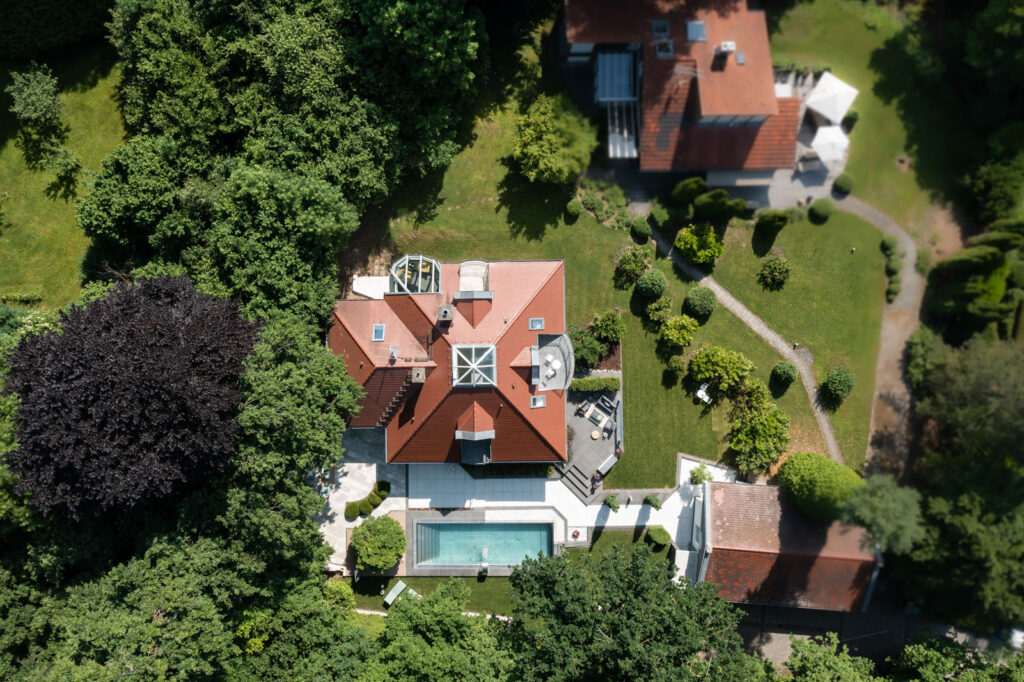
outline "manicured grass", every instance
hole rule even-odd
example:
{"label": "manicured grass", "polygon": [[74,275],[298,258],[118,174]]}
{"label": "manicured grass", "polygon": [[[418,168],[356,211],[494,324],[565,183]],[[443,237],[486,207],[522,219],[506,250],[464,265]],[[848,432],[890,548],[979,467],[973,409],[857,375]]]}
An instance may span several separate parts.
{"label": "manicured grass", "polygon": [[[471,592],[468,608],[474,611],[504,615],[510,613],[510,602],[508,596],[509,578],[491,577],[481,580],[473,578],[421,577],[402,577],[403,582],[424,596],[434,590],[437,586],[450,580],[460,580],[466,583]],[[361,577],[353,586],[357,608],[386,611],[380,591],[382,583],[386,583],[385,595],[400,578],[391,578]]]}
{"label": "manicured grass", "polygon": [[[76,223],[74,202],[48,198],[44,192],[54,177],[50,171],[33,172],[26,168],[20,150],[15,148],[16,121],[9,112],[10,100],[3,90],[9,82],[9,71],[25,69],[26,64],[0,63],[0,194],[7,193],[6,220],[0,230],[0,292],[26,291],[41,293],[45,307],[59,307],[77,298],[80,286],[80,263],[88,242]],[[102,160],[120,144],[124,133],[116,101],[115,89],[120,76],[107,45],[85,48],[79,53],[49,62],[59,81],[70,131],[67,146],[82,158],[83,170],[78,189],[80,196],[89,172],[100,169]]]}
{"label": "manicured grass", "polygon": [[[890,7],[857,0],[815,0],[797,3],[778,20],[779,30],[770,37],[774,62],[794,61],[806,65],[830,65],[834,74],[860,90],[853,106],[861,116],[852,132],[850,158],[847,170],[855,179],[854,194],[868,201],[914,231],[924,233],[931,192],[944,197],[955,191],[954,183],[963,172],[962,157],[977,143],[970,125],[956,125],[955,118],[963,104],[938,102],[934,93],[922,92],[907,64],[902,17]],[[912,162],[909,171],[898,167],[896,158],[909,153]]]}
{"label": "manicured grass", "polygon": [[364,629],[367,634],[372,638],[376,639],[383,633],[386,625],[385,617],[381,616],[356,613],[352,613],[351,618],[352,622]]}
{"label": "manicured grass", "polygon": [[604,530],[598,529],[594,531],[591,545],[589,549],[575,548],[567,550],[571,556],[586,552],[597,554],[603,554],[611,550],[615,545],[627,546],[637,543],[641,543],[650,548],[656,556],[667,559],[669,550],[668,545],[656,550],[644,538],[645,527],[641,527],[634,530]]}
{"label": "manicured grass", "polygon": [[[785,255],[793,272],[782,291],[766,291],[755,281],[760,261],[752,245],[753,230],[749,228],[730,228],[727,233],[725,255],[717,262],[714,274],[717,280],[789,341],[810,349],[814,354],[814,365],[819,382],[834,365],[845,364],[855,373],[857,383],[853,393],[832,416],[844,458],[851,467],[858,468],[863,461],[867,447],[875,368],[880,338],[881,316],[884,304],[884,260],[879,250],[881,235],[873,226],[849,214],[837,212],[822,226],[804,222],[785,226],[774,242],[771,251]],[[786,394],[803,393],[796,382]],[[763,253],[767,245],[758,243],[759,251]]]}

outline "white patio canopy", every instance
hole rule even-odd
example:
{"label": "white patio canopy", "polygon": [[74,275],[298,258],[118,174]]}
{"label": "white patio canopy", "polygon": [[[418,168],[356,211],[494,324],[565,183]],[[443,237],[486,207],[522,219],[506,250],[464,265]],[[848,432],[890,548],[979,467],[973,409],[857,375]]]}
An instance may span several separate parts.
{"label": "white patio canopy", "polygon": [[858,94],[858,90],[826,71],[822,75],[806,100],[807,107],[820,114],[834,123],[839,124]]}
{"label": "white patio canopy", "polygon": [[821,161],[827,165],[831,165],[843,161],[849,148],[849,139],[839,126],[822,126],[817,131],[813,139],[811,146],[817,153]]}

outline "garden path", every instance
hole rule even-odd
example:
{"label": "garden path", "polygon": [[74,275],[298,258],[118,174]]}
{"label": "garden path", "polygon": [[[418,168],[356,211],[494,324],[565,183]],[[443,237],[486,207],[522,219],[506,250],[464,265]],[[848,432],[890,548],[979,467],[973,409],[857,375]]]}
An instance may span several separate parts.
{"label": "garden path", "polygon": [[713,278],[685,260],[673,250],[672,244],[656,230],[652,233],[658,249],[669,255],[675,265],[699,284],[713,290],[721,304],[735,315],[786,359],[793,363],[798,369],[802,383],[807,394],[820,429],[824,438],[831,458],[840,463],[844,463],[835,432],[829,416],[816,396],[817,384],[812,366],[814,357],[809,350],[795,348]]}
{"label": "garden path", "polygon": [[906,343],[913,331],[918,327],[920,311],[925,289],[925,279],[915,268],[916,246],[910,235],[886,214],[862,200],[849,196],[836,202],[837,207],[871,223],[885,235],[897,238],[902,259],[901,279],[902,287],[899,296],[884,308],[881,327],[881,340],[876,368],[875,390],[870,423],[870,436],[865,466],[866,473],[890,473],[900,477],[909,458],[910,430],[910,395],[902,370],[902,357]]}

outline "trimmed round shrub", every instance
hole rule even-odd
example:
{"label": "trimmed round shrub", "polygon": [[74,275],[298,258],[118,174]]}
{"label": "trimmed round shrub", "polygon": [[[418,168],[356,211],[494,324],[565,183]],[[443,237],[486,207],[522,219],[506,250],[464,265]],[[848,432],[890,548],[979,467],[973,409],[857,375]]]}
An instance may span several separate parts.
{"label": "trimmed round shrub", "polygon": [[617,343],[624,335],[626,331],[626,325],[620,313],[610,309],[598,315],[597,315],[589,327],[590,332],[599,340],[611,344]]}
{"label": "trimmed round shrub", "polygon": [[656,510],[660,510],[662,507],[662,502],[655,494],[649,494],[645,497],[644,502]]}
{"label": "trimmed round shrub", "polygon": [[889,282],[886,289],[886,299],[888,303],[892,303],[897,298],[901,291],[902,286],[901,279],[897,274]]}
{"label": "trimmed round shrub", "polygon": [[366,498],[374,508],[378,507],[381,504],[382,500],[375,492],[371,492]]}
{"label": "trimmed round shrub", "polygon": [[391,482],[386,480],[382,480],[377,482],[375,486],[374,491],[382,500],[387,498],[390,493],[391,487]]}
{"label": "trimmed round shrub", "polygon": [[612,512],[617,512],[620,507],[620,503],[616,494],[610,494],[604,498],[604,504],[610,508]]}
{"label": "trimmed round shrub", "polygon": [[898,254],[893,253],[886,258],[885,267],[885,274],[889,277],[896,276],[900,271],[902,267],[902,261]]}
{"label": "trimmed round shrub", "polygon": [[789,221],[790,217],[785,211],[774,209],[766,209],[757,215],[755,226],[755,230],[762,230],[772,234],[776,234],[784,228]]}
{"label": "trimmed round shrub", "polygon": [[671,298],[667,296],[663,296],[647,305],[646,314],[649,320],[656,325],[661,326],[671,318],[673,305]]}
{"label": "trimmed round shrub", "polygon": [[794,453],[785,461],[780,469],[778,480],[781,487],[792,496],[793,500],[801,510],[814,518],[824,522],[829,522],[838,518],[839,505],[848,499],[864,482],[853,470],[828,458],[822,454],[810,452]]}
{"label": "trimmed round shrub", "polygon": [[847,173],[841,173],[835,180],[833,186],[833,191],[840,196],[848,195],[852,191],[854,184],[852,176]]}
{"label": "trimmed round shrub", "polygon": [[358,504],[359,513],[364,516],[369,516],[372,512],[374,507],[373,506],[368,499],[362,499]]}
{"label": "trimmed round shrub", "polygon": [[565,211],[566,215],[570,220],[570,222],[575,222],[584,211],[582,203],[579,199],[574,198],[567,203]]}
{"label": "trimmed round shrub", "polygon": [[823,224],[830,218],[835,208],[834,203],[830,200],[825,198],[821,198],[814,201],[810,206],[808,210],[808,215],[811,221],[817,224]]}
{"label": "trimmed round shrub", "polygon": [[386,515],[365,520],[352,530],[351,545],[356,554],[358,570],[379,572],[387,570],[394,566],[405,552],[406,546],[406,537],[401,524]]}
{"label": "trimmed round shrub", "polygon": [[791,273],[790,267],[785,258],[778,256],[772,255],[763,259],[760,270],[757,275],[757,280],[765,290],[777,291],[782,289]]}
{"label": "trimmed round shrub", "polygon": [[630,228],[631,235],[634,240],[640,244],[644,244],[648,242],[652,234],[652,230],[650,224],[645,216],[637,216],[633,218]]}
{"label": "trimmed round shrub", "polygon": [[349,519],[354,519],[360,515],[360,502],[353,501],[349,502],[345,505],[344,512],[345,517]]}
{"label": "trimmed round shrub", "polygon": [[651,300],[657,299],[663,295],[667,287],[667,280],[664,274],[659,270],[650,270],[642,275],[637,282],[635,287],[637,294],[646,299]]}
{"label": "trimmed round shrub", "polygon": [[799,376],[797,367],[792,362],[784,360],[778,363],[773,367],[770,377],[771,382],[781,386],[790,386]]}
{"label": "trimmed round shrub", "polygon": [[671,544],[672,538],[668,531],[663,526],[651,526],[647,528],[646,535],[652,544],[659,548]]}
{"label": "trimmed round shrub", "polygon": [[894,236],[887,236],[882,239],[880,243],[880,251],[887,256],[894,254],[898,248],[898,239]]}
{"label": "trimmed round shrub", "polygon": [[855,385],[855,378],[852,372],[846,366],[840,365],[829,371],[820,387],[823,397],[829,404],[837,406],[843,402],[851,393]]}
{"label": "trimmed round shrub", "polygon": [[850,109],[844,116],[841,122],[842,126],[848,131],[852,130],[859,120],[859,112],[854,109]]}
{"label": "trimmed round shrub", "polygon": [[707,191],[707,185],[702,177],[694,176],[683,180],[676,184],[671,192],[670,197],[672,204],[679,206],[689,206],[700,195]]}
{"label": "trimmed round shrub", "polygon": [[713,290],[707,287],[701,286],[689,288],[684,303],[684,310],[694,318],[702,320],[706,320],[713,312],[717,303],[717,297]]}

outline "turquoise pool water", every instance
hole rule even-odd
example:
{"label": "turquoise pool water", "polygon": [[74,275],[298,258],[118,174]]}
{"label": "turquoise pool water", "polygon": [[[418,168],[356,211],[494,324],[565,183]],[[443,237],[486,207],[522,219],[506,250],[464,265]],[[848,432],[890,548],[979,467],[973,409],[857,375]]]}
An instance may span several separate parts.
{"label": "turquoise pool water", "polygon": [[477,565],[483,562],[491,564],[519,564],[527,556],[536,556],[539,551],[548,557],[552,552],[552,525],[547,523],[419,523],[416,527],[416,565]]}

